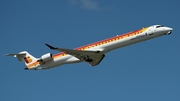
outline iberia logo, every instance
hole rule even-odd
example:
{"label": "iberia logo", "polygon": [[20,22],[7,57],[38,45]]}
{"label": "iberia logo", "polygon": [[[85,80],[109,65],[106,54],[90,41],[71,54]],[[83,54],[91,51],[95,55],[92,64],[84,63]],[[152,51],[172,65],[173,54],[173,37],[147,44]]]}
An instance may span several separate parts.
{"label": "iberia logo", "polygon": [[32,59],[28,56],[29,57],[25,57],[24,59],[27,64],[32,62]]}

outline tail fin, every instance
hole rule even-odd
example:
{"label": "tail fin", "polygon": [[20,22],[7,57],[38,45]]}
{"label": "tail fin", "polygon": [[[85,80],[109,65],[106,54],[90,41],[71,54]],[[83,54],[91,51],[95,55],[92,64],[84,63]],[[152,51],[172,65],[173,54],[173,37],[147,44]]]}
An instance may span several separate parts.
{"label": "tail fin", "polygon": [[24,61],[26,66],[29,64],[30,64],[37,61],[38,59],[34,57],[26,51],[22,51],[24,52],[21,52],[17,54],[6,54],[6,56],[12,56],[16,57],[19,61]]}

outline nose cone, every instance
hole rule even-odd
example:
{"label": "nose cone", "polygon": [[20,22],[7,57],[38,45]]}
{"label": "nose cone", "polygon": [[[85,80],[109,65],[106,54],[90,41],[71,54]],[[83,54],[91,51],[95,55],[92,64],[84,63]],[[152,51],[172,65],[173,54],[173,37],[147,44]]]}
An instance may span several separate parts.
{"label": "nose cone", "polygon": [[172,32],[173,28],[167,27],[165,27],[164,30],[167,35],[170,35]]}
{"label": "nose cone", "polygon": [[163,29],[166,31],[172,31],[173,29],[174,28],[166,27]]}

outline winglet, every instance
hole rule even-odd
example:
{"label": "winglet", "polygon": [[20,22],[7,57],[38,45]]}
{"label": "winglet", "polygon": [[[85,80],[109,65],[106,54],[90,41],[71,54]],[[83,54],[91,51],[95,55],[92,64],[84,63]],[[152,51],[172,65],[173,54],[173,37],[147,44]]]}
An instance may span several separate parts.
{"label": "winglet", "polygon": [[49,47],[50,49],[55,50],[59,48],[56,48],[50,45],[45,43],[45,45]]}

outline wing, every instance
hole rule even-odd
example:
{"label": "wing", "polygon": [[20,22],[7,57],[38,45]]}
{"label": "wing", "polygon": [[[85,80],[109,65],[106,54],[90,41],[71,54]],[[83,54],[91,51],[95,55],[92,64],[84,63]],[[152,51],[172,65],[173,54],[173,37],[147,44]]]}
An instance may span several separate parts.
{"label": "wing", "polygon": [[91,66],[95,66],[99,64],[105,56],[105,55],[101,53],[98,51],[89,51],[75,50],[60,48],[54,47],[48,44],[44,44],[50,48],[50,49],[59,51],[64,52],[67,54],[71,55],[83,61],[84,61],[88,62]]}

